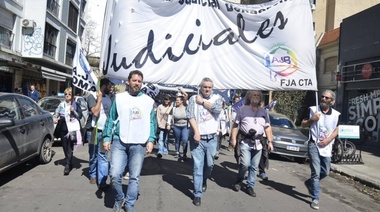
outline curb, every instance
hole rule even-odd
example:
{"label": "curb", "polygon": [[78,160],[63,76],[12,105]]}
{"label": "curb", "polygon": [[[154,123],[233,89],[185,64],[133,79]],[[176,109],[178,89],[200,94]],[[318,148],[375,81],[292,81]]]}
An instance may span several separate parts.
{"label": "curb", "polygon": [[347,177],[349,177],[356,181],[360,182],[362,184],[366,185],[368,187],[374,188],[380,190],[380,185],[377,183],[372,182],[366,179],[359,177],[356,176],[348,173],[341,170],[340,170],[332,165],[330,169],[334,172],[337,173],[338,173]]}

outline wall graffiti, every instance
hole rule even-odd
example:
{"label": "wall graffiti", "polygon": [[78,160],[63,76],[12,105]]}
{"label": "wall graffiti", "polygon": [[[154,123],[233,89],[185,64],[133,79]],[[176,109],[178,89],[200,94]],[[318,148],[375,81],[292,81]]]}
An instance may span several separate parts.
{"label": "wall graffiti", "polygon": [[34,30],[35,31],[31,34],[25,35],[24,40],[24,52],[26,52],[30,55],[41,55],[43,51],[43,46],[44,38],[43,34],[42,29],[41,27],[35,27]]}

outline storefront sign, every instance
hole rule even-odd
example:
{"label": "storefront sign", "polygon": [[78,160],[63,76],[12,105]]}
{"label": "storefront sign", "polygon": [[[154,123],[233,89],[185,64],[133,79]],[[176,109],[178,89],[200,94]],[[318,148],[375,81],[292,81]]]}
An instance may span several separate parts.
{"label": "storefront sign", "polygon": [[339,138],[356,139],[360,139],[360,127],[357,125],[339,125],[339,129],[338,136]]}
{"label": "storefront sign", "polygon": [[369,132],[377,131],[379,129],[380,117],[380,89],[375,90],[367,92],[369,93],[362,94],[350,99],[349,100],[348,114],[349,124],[353,124],[361,126],[365,130]]}

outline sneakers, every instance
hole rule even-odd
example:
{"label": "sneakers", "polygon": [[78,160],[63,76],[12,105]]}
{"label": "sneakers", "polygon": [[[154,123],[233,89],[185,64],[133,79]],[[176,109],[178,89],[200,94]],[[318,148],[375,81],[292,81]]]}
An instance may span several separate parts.
{"label": "sneakers", "polygon": [[235,184],[234,185],[233,187],[234,191],[238,192],[241,188],[241,181],[239,181]]}
{"label": "sneakers", "polygon": [[252,187],[248,187],[247,190],[247,194],[253,197],[256,197],[256,193],[254,191]]}
{"label": "sneakers", "polygon": [[316,199],[312,200],[312,201],[310,205],[310,207],[316,210],[319,210],[319,201]]}
{"label": "sneakers", "polygon": [[157,158],[161,159],[162,158],[162,154],[160,153],[158,153],[157,156]]}
{"label": "sneakers", "polygon": [[124,202],[123,200],[119,201],[116,201],[114,204],[113,208],[113,212],[120,212],[123,206]]}
{"label": "sneakers", "polygon": [[90,179],[89,183],[92,184],[96,184],[96,178],[90,178]]}
{"label": "sneakers", "polygon": [[128,180],[129,178],[129,172],[128,172],[124,175],[123,179],[125,180]]}
{"label": "sneakers", "polygon": [[193,204],[196,206],[200,206],[201,204],[201,198],[199,197],[195,197],[193,200]]}
{"label": "sneakers", "polygon": [[180,158],[180,155],[178,151],[174,156],[174,158]]}
{"label": "sneakers", "polygon": [[227,149],[228,151],[233,152],[234,150],[235,149],[231,146],[233,145],[229,145]]}
{"label": "sneakers", "polygon": [[309,179],[311,178],[307,179],[304,183],[307,189],[309,194],[311,195],[311,179]]}
{"label": "sneakers", "polygon": [[264,180],[268,180],[268,178],[265,172],[261,172],[258,176],[260,178]]}

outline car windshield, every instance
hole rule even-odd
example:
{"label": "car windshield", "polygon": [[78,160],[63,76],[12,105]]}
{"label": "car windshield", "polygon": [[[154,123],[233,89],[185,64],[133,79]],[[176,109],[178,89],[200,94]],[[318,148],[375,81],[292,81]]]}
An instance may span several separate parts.
{"label": "car windshield", "polygon": [[296,128],[294,124],[288,119],[283,117],[276,117],[270,116],[270,120],[271,126],[274,126],[284,128],[292,128],[292,129]]}
{"label": "car windshield", "polygon": [[51,112],[54,112],[58,106],[64,99],[46,98],[42,98],[44,99],[41,99],[38,103],[40,107],[44,110]]}

